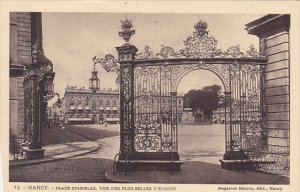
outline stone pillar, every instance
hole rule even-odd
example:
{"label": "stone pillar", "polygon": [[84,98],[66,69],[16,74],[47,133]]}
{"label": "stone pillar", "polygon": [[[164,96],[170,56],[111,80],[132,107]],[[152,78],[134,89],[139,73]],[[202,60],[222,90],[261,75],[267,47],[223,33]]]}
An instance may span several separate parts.
{"label": "stone pillar", "polygon": [[21,143],[23,138],[24,120],[24,95],[23,76],[24,70],[23,63],[31,63],[31,33],[27,33],[31,31],[31,13],[19,12],[10,12],[10,38],[9,61],[9,69],[10,73],[9,80],[9,110],[10,116],[9,114],[10,146],[10,152],[15,152],[16,146]]}
{"label": "stone pillar", "polygon": [[289,152],[290,140],[290,128],[289,124],[290,112],[290,74],[289,41],[290,15],[281,15],[273,14],[271,15],[267,15],[246,25],[246,29],[249,33],[259,37],[260,47],[260,53],[264,55],[268,58],[268,62],[265,68],[265,90],[264,88],[265,101],[264,105],[267,133],[267,145],[269,150],[280,152]]}
{"label": "stone pillar", "polygon": [[32,13],[31,14],[32,19],[31,26],[31,37],[32,45],[35,44],[37,44],[39,50],[43,52],[43,45],[42,28],[42,20],[41,13],[39,12],[34,12]]}

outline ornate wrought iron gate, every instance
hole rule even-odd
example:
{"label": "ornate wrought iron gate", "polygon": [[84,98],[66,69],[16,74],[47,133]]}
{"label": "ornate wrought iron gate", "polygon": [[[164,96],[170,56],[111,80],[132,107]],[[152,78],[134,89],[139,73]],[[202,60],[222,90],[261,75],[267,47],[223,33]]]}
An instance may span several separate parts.
{"label": "ornate wrought iron gate", "polygon": [[117,82],[120,86],[121,120],[121,134],[119,159],[117,165],[117,170],[124,170],[130,162],[136,165],[133,169],[138,169],[144,162],[148,166],[156,163],[160,165],[170,163],[172,169],[180,170],[180,164],[178,152],[178,143],[177,124],[178,120],[177,99],[177,87],[183,76],[194,70],[198,69],[211,71],[220,78],[224,86],[225,102],[225,134],[226,138],[224,160],[244,160],[255,159],[259,153],[265,149],[266,133],[264,111],[264,69],[267,59],[259,54],[253,46],[245,53],[241,52],[238,46],[233,46],[224,52],[217,48],[217,40],[212,36],[208,36],[207,26],[205,22],[200,21],[194,25],[195,31],[184,42],[184,48],[177,52],[171,47],[163,46],[159,53],[154,54],[149,46],[139,53],[137,48],[129,43],[129,38],[136,32],[132,28],[131,21],[126,20],[121,22],[123,31],[118,33],[127,41],[122,47],[116,47],[119,55],[117,61],[111,54],[102,59],[94,58],[94,63],[100,63],[108,72],[115,72],[119,74]]}
{"label": "ornate wrought iron gate", "polygon": [[[193,59],[183,58],[154,61],[148,60],[144,60],[138,61],[139,57],[136,57],[134,75],[134,113],[135,131],[134,142],[135,146],[134,150],[148,152],[152,151],[159,152],[163,152],[168,151],[177,152],[178,141],[177,136],[177,87],[182,77],[191,71],[199,69],[208,70],[218,75],[223,83],[225,91],[225,99],[226,107],[225,112],[226,153],[223,159],[236,159],[247,158],[245,153],[261,150],[264,145],[264,132],[263,101],[262,88],[263,68],[265,61],[263,58],[258,59],[248,58],[221,59],[217,58],[197,58]],[[173,54],[170,48],[169,52]]]}
{"label": "ornate wrought iron gate", "polygon": [[33,45],[32,56],[33,60],[31,64],[25,65],[24,72],[24,91],[25,119],[25,123],[23,131],[24,133],[23,140],[19,147],[26,153],[26,158],[32,159],[36,159],[43,158],[44,154],[44,149],[42,149],[42,140],[41,131],[45,124],[47,101],[49,97],[53,98],[53,81],[55,73],[53,71],[53,65],[51,61],[46,58],[42,51],[41,52],[37,45]]}

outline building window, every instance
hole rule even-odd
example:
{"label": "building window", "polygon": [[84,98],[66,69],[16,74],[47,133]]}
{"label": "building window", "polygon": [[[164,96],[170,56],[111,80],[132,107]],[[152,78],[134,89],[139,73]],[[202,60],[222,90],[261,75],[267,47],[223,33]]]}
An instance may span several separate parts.
{"label": "building window", "polygon": [[99,109],[100,112],[103,112],[104,111],[104,107],[102,106],[100,106]]}
{"label": "building window", "polygon": [[111,108],[109,106],[105,106],[107,107],[105,108],[107,113],[110,113],[111,112]]}
{"label": "building window", "polygon": [[113,106],[116,106],[117,101],[114,100],[113,102]]}
{"label": "building window", "polygon": [[77,109],[79,112],[82,112],[83,108],[82,110],[82,105],[80,104],[78,104]]}
{"label": "building window", "polygon": [[92,105],[92,111],[95,112],[96,112],[96,105]]}
{"label": "building window", "polygon": [[85,111],[89,112],[90,110],[90,109],[89,105],[85,105]]}
{"label": "building window", "polygon": [[115,105],[113,108],[113,113],[118,113],[117,107]]}
{"label": "building window", "polygon": [[99,104],[102,105],[103,105],[103,100],[101,100],[103,99],[99,100]]}
{"label": "building window", "polygon": [[71,104],[70,107],[70,111],[73,112],[75,111],[75,107],[74,104]]}

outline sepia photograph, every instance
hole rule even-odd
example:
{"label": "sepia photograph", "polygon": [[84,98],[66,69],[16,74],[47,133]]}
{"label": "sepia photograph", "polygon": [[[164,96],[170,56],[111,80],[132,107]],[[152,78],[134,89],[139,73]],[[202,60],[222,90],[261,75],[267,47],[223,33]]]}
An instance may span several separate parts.
{"label": "sepia photograph", "polygon": [[199,187],[207,185],[218,191],[281,191],[292,184],[292,159],[291,104],[293,92],[291,88],[291,69],[299,60],[292,60],[291,41],[294,26],[291,20],[296,16],[289,12],[225,13],[188,12],[98,11],[47,11],[43,10],[19,11],[14,10],[8,11],[8,49],[5,54],[9,61],[9,77],[7,87],[7,129],[7,144],[1,149],[8,152],[2,154],[4,165],[3,171],[8,170],[7,181],[17,191],[179,191],[178,183]]}

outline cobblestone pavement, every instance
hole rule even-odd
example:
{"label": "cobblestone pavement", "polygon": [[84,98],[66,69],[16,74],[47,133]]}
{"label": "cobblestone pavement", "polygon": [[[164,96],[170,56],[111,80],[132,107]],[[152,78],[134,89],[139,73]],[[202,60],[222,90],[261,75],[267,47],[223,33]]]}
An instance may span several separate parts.
{"label": "cobblestone pavement", "polygon": [[[225,151],[225,136],[224,125],[214,125],[179,125],[178,130],[179,137],[178,135],[179,144],[178,148],[181,160],[186,161],[198,161],[207,162],[220,165],[219,159],[221,159]],[[95,158],[102,158],[113,159],[115,155],[119,150],[119,144],[120,136],[115,136],[102,139],[95,141],[101,148],[97,154],[92,154],[88,157]],[[119,131],[117,125],[110,125],[107,127],[94,125],[93,127],[99,129],[108,129],[114,131]]]}
{"label": "cobblestone pavement", "polygon": [[[10,169],[10,181],[35,182],[48,182],[91,183],[108,182],[105,178],[104,173],[112,168],[114,155],[119,151],[119,136],[114,136],[92,141],[100,145],[100,149],[92,153],[76,157],[69,159],[35,165],[20,167],[15,167]],[[179,152],[183,161],[201,161],[219,164],[218,159],[221,157],[224,150],[224,130],[222,125],[214,125],[210,126],[179,126]],[[96,129],[112,131],[119,131],[119,125],[109,125],[106,127],[103,125],[93,125],[92,127]]]}
{"label": "cobblestone pavement", "polygon": [[[53,182],[64,183],[62,182],[71,183],[99,183],[108,182],[104,176],[105,172],[112,168],[113,162],[112,158],[106,159],[103,154],[102,149],[98,149],[98,150],[92,153],[87,154],[80,156],[62,160],[33,165],[24,166],[10,167],[9,180],[13,182]],[[99,125],[94,128],[102,130],[106,129],[109,131],[116,132],[113,130],[117,130],[117,126],[104,127]],[[102,148],[109,149],[110,145],[102,145]],[[53,147],[57,145],[47,146],[48,147]],[[98,143],[98,141],[94,141],[94,143]]]}
{"label": "cobblestone pavement", "polygon": [[105,172],[112,168],[113,162],[112,160],[104,159],[100,159],[81,157],[83,158],[75,158],[58,161],[28,166],[10,168],[10,172],[9,177],[10,181],[19,182],[54,182],[83,183],[93,183],[108,182],[104,176]]}
{"label": "cobblestone pavement", "polygon": [[223,124],[203,125],[180,125],[179,123],[178,130],[178,149],[181,160],[186,161],[198,161],[207,162],[220,165],[219,159],[221,159],[224,154],[225,150],[225,133]]}

